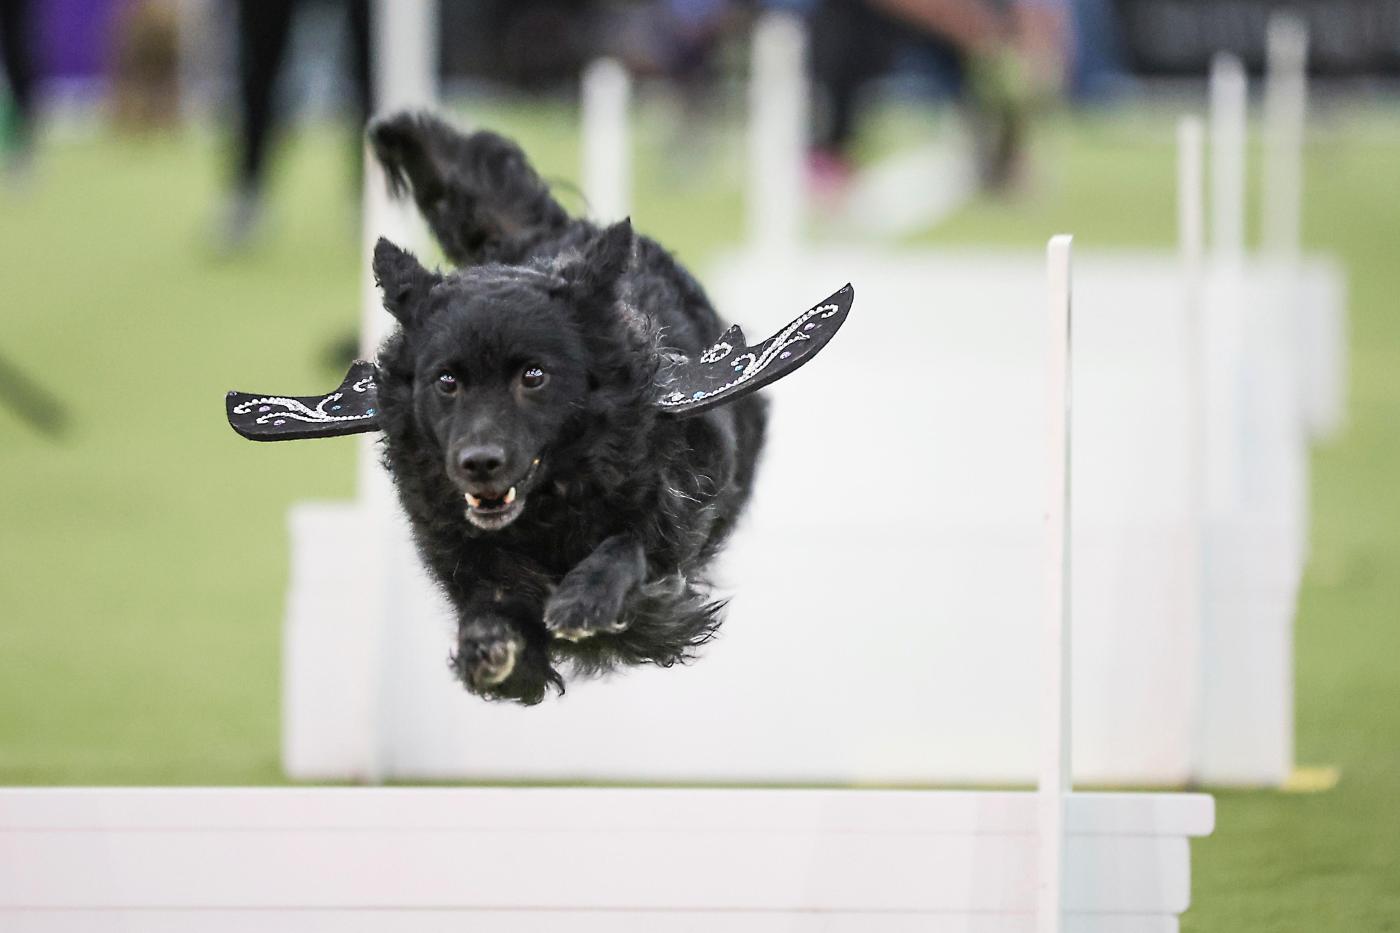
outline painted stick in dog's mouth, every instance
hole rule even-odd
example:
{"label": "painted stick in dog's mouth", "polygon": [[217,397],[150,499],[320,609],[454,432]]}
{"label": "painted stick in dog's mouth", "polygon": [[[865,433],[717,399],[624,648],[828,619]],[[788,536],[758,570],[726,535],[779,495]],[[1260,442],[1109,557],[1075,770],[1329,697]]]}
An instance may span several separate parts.
{"label": "painted stick in dog's mouth", "polygon": [[482,491],[477,494],[465,490],[463,495],[467,507],[464,514],[469,522],[482,530],[493,531],[502,529],[512,523],[523,511],[526,500],[526,494],[540,467],[542,458],[535,458],[523,477],[504,492],[492,494]]}

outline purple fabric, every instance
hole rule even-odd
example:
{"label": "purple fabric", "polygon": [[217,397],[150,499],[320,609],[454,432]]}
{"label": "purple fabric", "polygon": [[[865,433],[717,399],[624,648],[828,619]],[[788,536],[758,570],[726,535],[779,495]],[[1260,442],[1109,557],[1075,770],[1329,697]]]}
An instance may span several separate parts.
{"label": "purple fabric", "polygon": [[38,43],[37,65],[42,76],[65,78],[98,78],[104,73],[111,50],[115,15],[129,0],[29,0],[35,4],[34,19],[36,31],[33,41]]}

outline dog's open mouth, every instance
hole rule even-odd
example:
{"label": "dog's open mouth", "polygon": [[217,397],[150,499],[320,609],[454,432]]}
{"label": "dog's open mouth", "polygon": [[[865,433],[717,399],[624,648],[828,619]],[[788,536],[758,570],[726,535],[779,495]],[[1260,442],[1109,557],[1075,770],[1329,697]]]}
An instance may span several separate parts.
{"label": "dog's open mouth", "polygon": [[512,486],[503,494],[495,496],[485,495],[477,496],[470,493],[464,493],[467,506],[466,515],[469,521],[484,529],[493,530],[504,527],[516,518],[523,509],[524,497],[517,492],[517,486]]}
{"label": "dog's open mouth", "polygon": [[504,491],[480,490],[476,492],[463,492],[466,505],[465,516],[471,523],[484,530],[498,530],[507,526],[517,518],[523,510],[526,498],[524,491],[537,472],[540,462],[537,457],[521,480]]}

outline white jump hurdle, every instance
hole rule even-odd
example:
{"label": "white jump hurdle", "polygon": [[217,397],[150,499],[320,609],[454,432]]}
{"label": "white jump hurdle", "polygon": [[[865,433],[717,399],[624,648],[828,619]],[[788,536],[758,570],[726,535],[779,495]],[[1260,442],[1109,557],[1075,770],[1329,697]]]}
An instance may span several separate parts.
{"label": "white jump hurdle", "polygon": [[[349,574],[322,545],[341,539],[387,541],[395,507],[375,465],[366,459],[364,497],[355,505],[303,505],[292,516],[295,561],[287,633],[284,765],[296,777],[847,783],[1022,782],[1034,779],[1035,652],[1025,648],[1038,603],[1000,582],[1035,571],[1035,511],[1011,486],[1036,451],[1025,449],[1037,347],[1015,316],[1041,292],[1038,256],[796,251],[801,189],[779,187],[752,220],[756,254],[709,277],[725,313],[760,331],[835,267],[861,284],[864,315],[842,337],[838,379],[777,385],[774,437],[751,518],[731,549],[722,581],[738,593],[724,636],[694,670],[640,671],[614,683],[576,685],[564,702],[529,711],[471,703],[442,670],[452,624],[403,538]],[[1342,284],[1331,265],[1308,258],[1281,277],[1278,260],[1243,257],[1244,76],[1227,68],[1214,93],[1215,241],[1226,253],[1208,266],[1195,233],[1195,274],[1166,256],[1090,256],[1081,266],[1082,483],[1076,553],[1080,569],[1077,732],[1079,778],[1105,783],[1281,783],[1292,769],[1292,614],[1306,544],[1305,440],[1286,399],[1302,394],[1311,430],[1340,418]],[[853,525],[802,524],[842,480],[822,472],[819,438],[835,423],[876,445],[898,435],[908,410],[925,414],[928,439],[973,439],[954,450],[900,440],[890,485],[939,491],[887,514],[875,503]],[[799,179],[801,125],[761,118],[806,95],[799,83],[802,37],[780,18],[756,39],[754,75],[781,74],[777,97],[753,98],[752,166]],[[1244,316],[1250,333],[1216,363],[1171,348],[1207,346],[1229,314]],[[837,559],[842,570],[831,588],[795,602],[782,582]],[[894,640],[901,650],[882,658],[850,646],[852,620],[867,620],[854,637]],[[631,736],[656,717],[691,725],[640,747]],[[929,348],[920,373],[901,366],[896,344]],[[786,697],[772,696],[772,664],[790,665]],[[929,678],[929,661],[956,654],[970,662]],[[371,291],[369,333],[382,333],[384,315]],[[863,585],[865,580],[918,582],[920,590]],[[1205,218],[1199,192],[1188,197],[1199,229]],[[1197,464],[1203,446],[1222,458]],[[965,308],[969,326],[947,326]]]}
{"label": "white jump hurdle", "polygon": [[340,929],[525,931],[548,926],[574,930],[933,931],[959,933],[1174,933],[1190,901],[1189,839],[1213,831],[1213,800],[1204,795],[1071,794],[1069,780],[1069,241],[1051,241],[1045,431],[1047,461],[1042,552],[1045,690],[1041,730],[1041,783],[1037,793],[835,790],[449,788],[423,789],[0,789],[0,927],[16,933],[151,931],[299,930],[331,921]]}
{"label": "white jump hurdle", "polygon": [[[284,761],[290,774],[313,779],[387,775],[415,779],[843,783],[1016,783],[1034,780],[1035,598],[1000,581],[1034,573],[1038,542],[1033,479],[1041,334],[1024,326],[1023,311],[1043,294],[1042,262],[1035,254],[860,251],[815,249],[776,265],[759,253],[728,262],[706,276],[718,305],[754,330],[779,325],[793,300],[838,268],[861,286],[863,314],[813,374],[770,389],[777,410],[756,500],[722,567],[721,584],[736,595],[723,636],[693,669],[634,672],[612,684],[575,684],[565,701],[529,711],[470,703],[442,669],[453,623],[441,600],[417,570],[406,537],[391,553],[392,638],[366,647],[354,634],[368,598],[357,589],[384,561],[349,574],[328,542],[365,537],[364,505],[304,505],[293,514],[293,591],[289,610]],[[1162,254],[1091,254],[1080,261],[1081,466],[1077,549],[1079,598],[1077,776],[1096,783],[1171,786],[1197,779],[1242,784],[1280,784],[1292,770],[1291,626],[1306,529],[1304,436],[1296,406],[1297,347],[1286,324],[1302,296],[1336,281],[1329,265],[1304,262],[1295,289],[1250,261],[1234,294],[1251,334],[1208,382],[1245,391],[1211,450],[1249,478],[1243,499],[1204,515],[1198,486],[1224,468],[1200,463],[1199,411],[1214,404],[1190,349],[1209,341],[1191,329],[1216,327],[1224,286],[1208,268],[1184,277],[1179,259]],[[884,452],[887,489],[920,493],[876,496],[852,516],[819,508],[849,479],[832,473],[823,451],[833,425],[851,442]],[[657,717],[691,725],[638,746],[629,738]],[[381,693],[367,698],[354,672],[370,655],[378,666]],[[786,585],[816,566],[841,568],[821,589]],[[383,742],[367,744],[359,710],[384,717]],[[889,655],[852,648],[852,638],[900,645]],[[967,662],[929,677],[929,659],[967,657]],[[774,665],[787,670],[781,697],[771,690]],[[533,753],[537,741],[556,749],[546,761]],[[1202,223],[1200,185],[1188,200]]]}

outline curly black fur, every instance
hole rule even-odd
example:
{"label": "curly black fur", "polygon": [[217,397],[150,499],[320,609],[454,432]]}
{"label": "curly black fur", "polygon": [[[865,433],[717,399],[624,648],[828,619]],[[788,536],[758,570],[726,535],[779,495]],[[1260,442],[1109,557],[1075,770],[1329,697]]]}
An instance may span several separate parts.
{"label": "curly black fur", "polygon": [[[566,214],[512,142],[486,131],[463,135],[430,115],[404,114],[372,123],[368,135],[396,193],[411,193],[457,271],[436,274],[385,240],[376,252],[375,269],[388,308],[402,324],[378,354],[384,455],[426,564],[456,608],[459,632],[453,666],[467,688],[482,695],[533,704],[564,683],[558,665],[586,675],[635,664],[670,665],[690,659],[720,624],[723,603],[713,599],[704,573],[748,501],[766,425],[766,405],[753,394],[691,418],[676,419],[654,407],[659,373],[673,352],[694,356],[718,338],[724,327],[699,285],[665,250],[624,223],[604,229]],[[482,528],[495,519],[470,520],[463,493],[495,496],[509,482],[525,503],[503,527]],[[549,377],[544,388],[522,387],[525,370],[539,363]]]}

